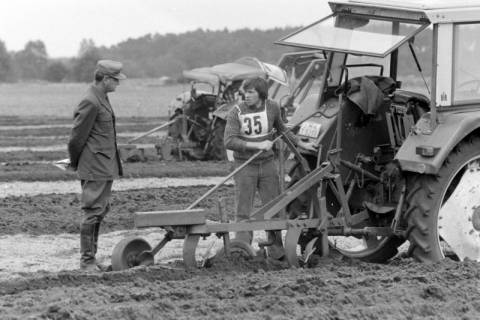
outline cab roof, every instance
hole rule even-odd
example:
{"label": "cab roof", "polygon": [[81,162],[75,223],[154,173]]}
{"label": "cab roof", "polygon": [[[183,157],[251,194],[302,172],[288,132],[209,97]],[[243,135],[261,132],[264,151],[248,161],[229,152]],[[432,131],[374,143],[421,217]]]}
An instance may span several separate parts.
{"label": "cab roof", "polygon": [[469,8],[473,6],[480,6],[480,1],[476,0],[422,0],[418,1],[412,0],[341,0],[337,1],[331,1],[331,3],[345,3],[354,4],[369,5],[382,6],[390,8],[406,8],[418,10],[433,10],[455,8]]}
{"label": "cab roof", "polygon": [[267,78],[286,86],[288,82],[285,70],[275,65],[260,61],[256,58],[252,57],[244,57],[232,62],[220,64],[209,67],[196,68],[191,70],[187,70],[183,71],[183,76],[188,79],[196,81],[209,83],[212,85],[217,85],[221,82],[225,83],[230,81],[243,80],[250,78],[259,77]]}
{"label": "cab roof", "polygon": [[416,0],[336,0],[328,2],[334,12],[349,10],[348,8],[355,8],[359,9],[364,8],[372,9],[364,13],[369,13],[378,14],[379,10],[374,9],[384,9],[388,12],[396,12],[411,13],[415,18],[415,13],[420,17],[426,18],[432,23],[446,23],[457,22],[480,21],[480,0]]}

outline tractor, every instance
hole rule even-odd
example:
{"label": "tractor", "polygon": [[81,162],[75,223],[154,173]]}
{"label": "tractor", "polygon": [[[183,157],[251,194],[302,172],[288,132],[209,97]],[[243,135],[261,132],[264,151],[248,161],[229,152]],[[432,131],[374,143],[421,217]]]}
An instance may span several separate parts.
{"label": "tractor", "polygon": [[253,57],[244,57],[232,62],[224,63],[208,67],[197,68],[183,71],[183,77],[191,83],[191,89],[180,94],[170,103],[169,108],[170,117],[168,122],[149,131],[129,141],[131,143],[168,126],[168,135],[156,146],[161,153],[164,160],[171,160],[175,156],[180,160],[184,159],[199,160],[226,160],[226,151],[223,145],[223,137],[227,114],[234,105],[241,97],[240,87],[244,79],[255,77],[269,78],[271,85],[287,86],[287,79],[285,71],[278,66],[263,62]]}
{"label": "tractor", "polygon": [[235,104],[242,99],[241,85],[244,79],[255,77],[263,77],[268,79],[272,94],[271,98],[280,101],[286,118],[293,110],[294,99],[298,97],[299,101],[303,100],[308,89],[312,84],[314,80],[321,76],[321,66],[325,60],[324,54],[314,51],[300,51],[283,54],[276,65],[263,62],[253,57],[244,57],[232,62],[183,71],[183,77],[191,82],[190,90],[183,92],[175,97],[169,104],[169,121],[148,131],[130,140],[128,145],[122,146],[125,150],[129,148],[136,151],[124,152],[125,160],[134,160],[139,158],[133,143],[148,135],[168,127],[168,133],[155,146],[163,160],[179,159],[206,160],[225,160],[227,153],[223,145],[223,137],[227,114]]}
{"label": "tractor", "polygon": [[[328,228],[329,242],[344,255],[368,261],[384,262],[396,255],[398,246],[409,240],[408,254],[421,261],[437,261],[446,257],[480,260],[480,110],[480,64],[477,58],[480,53],[480,1],[467,1],[449,3],[442,1],[330,1],[333,14],[277,41],[281,45],[320,50],[328,56],[322,81],[295,113],[290,121],[291,126],[301,123],[296,134],[301,139],[315,141],[318,146],[318,153],[301,151],[311,170],[325,162],[331,163],[336,178],[323,180],[318,191],[319,197],[325,197],[330,222]],[[315,214],[309,194],[304,194],[288,205],[287,210],[291,218]],[[299,162],[290,172],[291,184],[298,181],[306,174]],[[311,230],[300,239],[302,247],[317,235]],[[407,72],[416,68],[417,74]],[[418,52],[424,53],[421,60]]]}
{"label": "tractor", "polygon": [[135,215],[136,227],[161,227],[167,230],[165,239],[153,249],[144,241],[137,239],[126,240],[117,246],[112,258],[114,268],[119,269],[153,261],[153,256],[169,239],[184,239],[183,256],[186,267],[196,267],[195,250],[200,238],[213,234],[224,237],[226,254],[235,247],[251,253],[250,245],[229,239],[229,232],[261,230],[286,230],[284,245],[286,258],[292,267],[307,263],[312,254],[327,255],[332,248],[345,256],[365,261],[383,263],[395,257],[403,244],[405,253],[421,262],[435,262],[448,257],[455,260],[480,260],[480,61],[480,1],[455,1],[338,0],[329,2],[332,14],[277,41],[279,45],[316,51],[320,61],[312,81],[298,81],[297,91],[303,93],[284,97],[294,111],[288,120],[289,129],[301,140],[312,142],[317,146],[316,151],[298,148],[285,136],[279,136],[289,148],[293,165],[288,169],[287,187],[278,197],[252,213],[250,221],[207,223],[203,210],[193,208],[214,191],[215,187],[185,210],[174,212],[142,212]]}

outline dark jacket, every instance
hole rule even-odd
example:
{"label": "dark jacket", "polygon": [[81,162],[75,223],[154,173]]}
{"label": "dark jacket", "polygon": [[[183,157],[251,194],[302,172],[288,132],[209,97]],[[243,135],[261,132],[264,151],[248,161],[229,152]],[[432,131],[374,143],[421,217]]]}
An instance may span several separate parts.
{"label": "dark jacket", "polygon": [[74,122],[68,146],[69,155],[72,167],[76,170],[80,179],[85,180],[112,180],[123,174],[123,170],[121,164],[116,141],[115,118],[113,110],[109,102],[107,95],[93,85],[87,90],[86,96],[81,101],[74,111]]}

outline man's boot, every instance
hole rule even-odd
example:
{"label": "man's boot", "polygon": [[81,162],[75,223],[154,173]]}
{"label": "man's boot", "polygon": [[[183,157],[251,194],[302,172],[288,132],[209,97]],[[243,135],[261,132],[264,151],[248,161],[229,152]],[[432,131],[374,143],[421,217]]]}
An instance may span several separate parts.
{"label": "man's boot", "polygon": [[95,224],[90,224],[82,223],[80,229],[80,252],[81,256],[80,261],[80,269],[88,271],[93,271],[97,270],[96,262],[95,257],[96,250],[95,237]]}
{"label": "man's boot", "polygon": [[[98,222],[94,224],[94,233],[93,250],[94,256],[96,255],[98,247],[98,243],[99,233],[101,222]],[[97,271],[101,271],[105,272],[112,271],[112,269],[111,265],[105,265],[100,263],[95,260],[95,264],[97,268]]]}
{"label": "man's boot", "polygon": [[93,251],[94,255],[96,255],[98,246],[98,240],[100,227],[100,223],[95,223],[94,226],[94,234]]}

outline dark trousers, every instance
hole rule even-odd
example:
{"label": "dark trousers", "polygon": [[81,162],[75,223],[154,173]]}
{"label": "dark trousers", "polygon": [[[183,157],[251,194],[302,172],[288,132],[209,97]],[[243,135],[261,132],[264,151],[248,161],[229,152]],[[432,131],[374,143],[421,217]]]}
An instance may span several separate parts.
{"label": "dark trousers", "polygon": [[[279,195],[279,177],[277,167],[274,160],[272,159],[264,162],[251,164],[248,165],[235,176],[235,179],[236,221],[241,221],[248,220],[253,210],[255,196],[257,189],[261,200],[263,206],[264,205]],[[251,242],[252,234],[251,232],[238,232],[236,238],[250,242]],[[238,161],[235,166],[242,165]]]}
{"label": "dark trousers", "polygon": [[[257,164],[249,164],[235,176],[236,214],[237,221],[248,220],[253,208],[256,191],[258,190],[262,204],[262,206],[279,195],[279,178],[277,168],[273,159]],[[237,167],[242,163],[236,163]]]}
{"label": "dark trousers", "polygon": [[84,217],[80,227],[80,231],[81,263],[93,263],[95,260],[95,256],[97,249],[98,237],[100,226],[100,224],[110,209],[110,201],[111,191],[113,180],[103,181],[93,181],[81,180],[82,195],[81,196],[81,207],[84,212]]}
{"label": "dark trousers", "polygon": [[100,223],[109,211],[110,209],[110,201],[111,191],[113,180],[101,181],[93,181],[81,180],[82,193],[81,198],[81,208],[84,212],[84,219],[82,223],[91,224]]}

